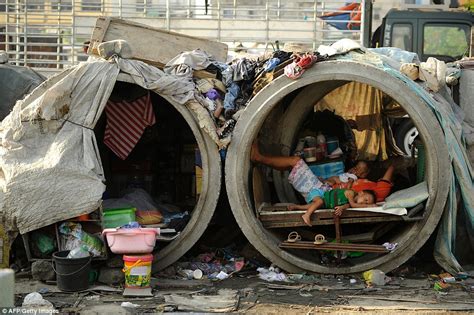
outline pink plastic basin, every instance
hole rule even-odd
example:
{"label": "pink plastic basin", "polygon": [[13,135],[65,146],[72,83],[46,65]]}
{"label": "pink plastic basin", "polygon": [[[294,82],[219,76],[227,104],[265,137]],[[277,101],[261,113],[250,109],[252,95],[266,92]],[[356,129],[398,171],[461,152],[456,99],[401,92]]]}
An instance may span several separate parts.
{"label": "pink plastic basin", "polygon": [[109,229],[105,229],[102,233],[106,237],[108,245],[113,253],[120,254],[130,254],[151,253],[154,248],[157,234],[159,234],[159,229],[151,228],[117,229],[111,228]]}

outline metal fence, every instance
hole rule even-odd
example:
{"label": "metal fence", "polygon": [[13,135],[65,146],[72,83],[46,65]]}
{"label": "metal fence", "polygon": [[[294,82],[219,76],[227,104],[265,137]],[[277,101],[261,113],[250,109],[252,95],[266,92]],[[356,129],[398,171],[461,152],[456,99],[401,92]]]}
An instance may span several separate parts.
{"label": "metal fence", "polygon": [[[281,45],[290,42],[301,43],[314,50],[319,44],[327,44],[344,37],[361,41],[365,23],[357,24],[352,19],[357,10],[350,16],[333,17],[330,23],[320,18],[328,13],[343,12],[337,10],[347,3],[343,0],[327,1],[235,0],[108,0],[0,0],[0,49],[8,52],[11,63],[38,68],[44,72],[49,71],[54,72],[87,59],[82,46],[89,38],[98,16],[114,16],[153,26],[157,28],[220,41],[227,43],[231,50],[242,49],[257,54],[273,46],[277,40]],[[356,26],[352,29],[343,29],[345,24]],[[365,0],[354,1],[364,7]]]}

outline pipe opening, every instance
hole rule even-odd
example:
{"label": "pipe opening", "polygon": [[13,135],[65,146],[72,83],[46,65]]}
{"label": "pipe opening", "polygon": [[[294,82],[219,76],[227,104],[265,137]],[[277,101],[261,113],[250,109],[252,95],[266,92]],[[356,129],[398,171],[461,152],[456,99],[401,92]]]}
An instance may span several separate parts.
{"label": "pipe opening", "polygon": [[[300,156],[319,178],[330,179],[332,188],[337,187],[356,190],[356,197],[362,189],[375,190],[377,201],[382,202],[388,194],[411,187],[425,180],[429,181],[429,175],[424,171],[428,161],[424,151],[424,135],[420,135],[413,120],[409,117],[403,106],[394,97],[368,84],[356,81],[332,80],[314,83],[298,89],[282,98],[268,114],[262,124],[257,137],[261,153],[267,157],[283,156],[290,157]],[[310,265],[348,270],[357,265],[365,264],[386,255],[390,252],[370,252],[371,246],[357,250],[340,250],[343,260],[337,260],[337,251],[301,249],[301,242],[283,244],[291,232],[296,231],[304,241],[313,241],[316,234],[323,234],[330,244],[338,238],[337,228],[332,214],[325,205],[315,211],[311,219],[312,227],[305,226],[301,218],[306,210],[290,211],[286,209],[288,204],[306,204],[311,203],[289,183],[291,165],[284,171],[261,165],[249,168],[248,184],[252,210],[273,245]],[[350,244],[382,245],[387,242],[392,244],[406,241],[407,233],[429,215],[429,200],[407,209],[411,217],[409,221],[405,221],[406,215],[391,215],[384,213],[345,211],[352,214],[340,218],[340,242]],[[358,180],[346,182],[347,178],[337,176],[357,166],[357,161],[366,161],[369,172],[358,173]],[[327,144],[317,146],[322,134]],[[435,187],[429,187],[432,195],[436,194]],[[321,153],[325,147],[327,154]],[[392,165],[396,170],[391,173]]]}
{"label": "pipe opening", "polygon": [[[168,229],[168,233],[163,235],[167,238],[157,242],[155,249],[158,253],[159,261],[158,269],[165,267],[177,259],[197,241],[211,217],[215,207],[208,194],[215,194],[216,201],[219,191],[209,193],[207,185],[209,173],[213,170],[208,168],[208,155],[211,155],[196,123],[184,106],[172,104],[166,99],[157,94],[130,83],[117,81],[109,100],[95,129],[96,138],[106,181],[103,205],[104,209],[124,208],[129,207],[136,208],[136,221],[145,227],[157,227]],[[138,117],[147,116],[148,123],[137,143],[133,147],[133,139],[143,124]],[[119,156],[131,146],[133,150],[124,158]],[[150,108],[153,112],[148,116]]]}

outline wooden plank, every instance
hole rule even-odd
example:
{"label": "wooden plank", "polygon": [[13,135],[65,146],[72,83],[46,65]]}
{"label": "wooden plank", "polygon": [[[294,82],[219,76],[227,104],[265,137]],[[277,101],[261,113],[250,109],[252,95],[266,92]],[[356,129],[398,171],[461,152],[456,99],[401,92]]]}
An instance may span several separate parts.
{"label": "wooden plank", "polygon": [[342,240],[345,241],[354,242],[352,243],[363,242],[370,242],[374,240],[374,237],[375,233],[371,231],[371,232],[356,234],[354,234],[342,236]]}
{"label": "wooden plank", "polygon": [[228,48],[226,44],[172,32],[165,31],[142,24],[116,18],[106,17],[98,17],[90,40],[91,44],[88,53],[94,53],[101,42],[119,39],[125,40],[130,44],[132,51],[133,59],[141,60],[148,63],[162,68],[167,62],[177,56],[179,53],[196,49],[201,49],[214,56],[218,61],[225,62],[227,57]]}
{"label": "wooden plank", "polygon": [[264,177],[260,168],[254,166],[252,174],[253,192],[253,193],[255,208],[259,209],[261,205],[265,202],[269,202],[271,201],[270,192],[267,185],[264,181]]}
{"label": "wooden plank", "polygon": [[[335,230],[336,238],[336,243],[340,243],[341,241],[341,233],[342,235],[341,226],[341,217],[339,216],[334,215]],[[341,251],[337,251],[336,254],[337,258],[337,262],[340,263],[342,254]]]}
{"label": "wooden plank", "polygon": [[358,244],[348,244],[334,243],[314,244],[313,242],[305,241],[300,241],[295,243],[285,242],[287,241],[281,243],[279,247],[283,248],[300,249],[323,250],[349,251],[373,252],[374,253],[385,253],[389,252],[385,247],[380,245]]}
{"label": "wooden plank", "polygon": [[[394,216],[388,217],[387,215],[382,217],[377,217],[345,218],[341,218],[341,224],[371,223],[390,222],[399,221],[403,221],[402,217]],[[299,219],[295,219],[291,221],[272,221],[270,220],[266,221],[262,221],[262,225],[266,228],[282,228],[299,227],[303,227],[307,226],[304,222],[301,217]],[[330,225],[334,224],[334,219],[316,220],[312,219],[311,224],[315,226],[322,225]]]}
{"label": "wooden plank", "polygon": [[[280,207],[285,210],[279,211],[267,211],[268,207],[263,207],[260,212],[261,217],[276,217],[280,216],[284,217],[293,216],[299,216],[303,215],[305,211],[296,210],[292,211],[286,209],[286,207]],[[375,212],[356,211],[346,210],[341,216],[341,218],[366,217],[394,216],[394,215]],[[315,215],[322,219],[333,218],[334,210],[330,209],[318,209],[315,213]]]}

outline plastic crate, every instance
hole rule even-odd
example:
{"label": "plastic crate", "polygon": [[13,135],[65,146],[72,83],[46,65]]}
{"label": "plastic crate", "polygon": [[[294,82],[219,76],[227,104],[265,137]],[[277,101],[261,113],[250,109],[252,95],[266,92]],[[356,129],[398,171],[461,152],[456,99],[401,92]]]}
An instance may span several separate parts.
{"label": "plastic crate", "polygon": [[124,225],[130,223],[128,222],[136,221],[135,208],[122,208],[118,209],[104,209],[103,216],[103,228],[116,228]]}

